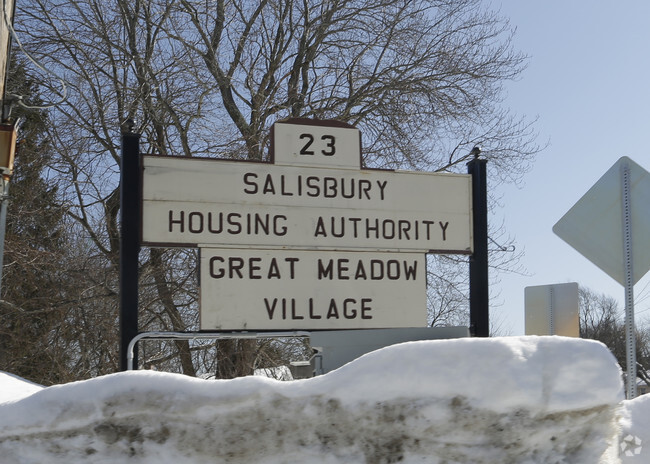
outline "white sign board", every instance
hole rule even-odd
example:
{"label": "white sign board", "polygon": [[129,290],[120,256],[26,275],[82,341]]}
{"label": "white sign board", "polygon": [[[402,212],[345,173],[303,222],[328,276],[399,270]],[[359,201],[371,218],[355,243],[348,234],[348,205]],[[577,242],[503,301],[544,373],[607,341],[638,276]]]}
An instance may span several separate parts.
{"label": "white sign board", "polygon": [[276,330],[420,327],[426,326],[426,263],[424,253],[375,253],[201,248],[200,264],[201,270],[201,313],[200,324],[201,330]]}
{"label": "white sign board", "polygon": [[142,241],[144,245],[194,246],[198,244],[222,247],[300,248],[307,249],[441,252],[467,254],[472,252],[470,176],[458,174],[282,166],[272,164],[172,157],[144,156],[143,161],[143,200]]}
{"label": "white sign board", "polygon": [[[352,169],[358,170],[361,165],[361,134],[359,130],[344,123],[337,126],[319,124],[319,120],[299,119],[301,125],[289,122],[278,122],[273,125],[271,136],[271,157],[274,164],[279,165]],[[336,121],[327,121],[331,124]]]}
{"label": "white sign board", "polygon": [[195,246],[201,249],[200,268],[200,330],[370,329],[426,326],[426,252],[468,254],[473,252],[472,230],[471,175],[362,169],[360,130],[341,122],[298,119],[275,123],[271,132],[271,163],[155,156],[142,157],[142,244],[157,246]]}
{"label": "white sign board", "polygon": [[650,268],[650,247],[647,242],[650,235],[650,173],[627,157],[621,157],[553,227],[554,232],[619,283],[625,286],[625,262],[623,228],[622,169],[624,165],[629,167],[630,182],[631,222],[631,232],[633,256],[633,283],[637,283]]}
{"label": "white sign board", "polygon": [[579,295],[577,283],[567,283],[525,287],[525,335],[555,335],[575,337],[579,337]]}

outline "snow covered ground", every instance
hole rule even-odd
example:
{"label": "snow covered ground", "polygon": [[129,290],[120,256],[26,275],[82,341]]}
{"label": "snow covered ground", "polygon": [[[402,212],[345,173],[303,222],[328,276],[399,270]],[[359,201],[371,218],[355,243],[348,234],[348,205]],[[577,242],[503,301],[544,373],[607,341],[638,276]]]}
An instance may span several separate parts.
{"label": "snow covered ground", "polygon": [[597,342],[559,337],[506,337],[486,339],[460,339],[404,343],[375,351],[324,376],[303,380],[283,382],[261,377],[249,377],[230,380],[203,380],[152,371],[119,373],[85,381],[43,388],[5,373],[0,373],[0,462],[15,463],[261,463],[377,464],[388,463],[571,463],[650,463],[650,396],[624,402],[620,369],[607,349]]}

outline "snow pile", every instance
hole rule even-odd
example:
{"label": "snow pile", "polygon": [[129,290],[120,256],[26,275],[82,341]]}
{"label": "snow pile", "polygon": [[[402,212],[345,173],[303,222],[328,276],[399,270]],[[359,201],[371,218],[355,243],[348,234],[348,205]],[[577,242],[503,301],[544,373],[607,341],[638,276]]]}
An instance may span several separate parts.
{"label": "snow pile", "polygon": [[143,371],[115,374],[96,379],[46,388],[20,400],[0,403],[0,456],[10,463],[124,462],[157,463],[369,463],[579,463],[618,463],[622,387],[619,368],[610,352],[598,342],[558,337],[514,337],[510,338],[444,340],[407,343],[372,352],[327,375],[306,380],[283,382],[251,376],[227,381],[194,379],[172,374]]}
{"label": "snow pile", "polygon": [[42,386],[29,382],[19,377],[0,371],[0,403],[3,402],[19,400],[43,389]]}
{"label": "snow pile", "polygon": [[621,421],[620,455],[622,463],[627,464],[635,463],[640,464],[650,462],[650,393],[632,400],[623,402],[624,409]]}

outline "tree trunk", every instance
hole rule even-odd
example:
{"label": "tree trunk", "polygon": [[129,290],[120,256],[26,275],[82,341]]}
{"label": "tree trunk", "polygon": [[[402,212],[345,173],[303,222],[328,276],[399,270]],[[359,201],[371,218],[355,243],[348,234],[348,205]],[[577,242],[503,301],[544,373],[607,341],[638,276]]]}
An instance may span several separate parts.
{"label": "tree trunk", "polygon": [[[174,331],[185,331],[186,327],[173,299],[173,294],[166,279],[162,257],[162,250],[156,249],[152,249],[150,254],[152,266],[152,271],[159,300],[170,319]],[[192,361],[191,352],[188,340],[176,340],[175,344],[178,350],[183,374],[195,377],[196,371]]]}

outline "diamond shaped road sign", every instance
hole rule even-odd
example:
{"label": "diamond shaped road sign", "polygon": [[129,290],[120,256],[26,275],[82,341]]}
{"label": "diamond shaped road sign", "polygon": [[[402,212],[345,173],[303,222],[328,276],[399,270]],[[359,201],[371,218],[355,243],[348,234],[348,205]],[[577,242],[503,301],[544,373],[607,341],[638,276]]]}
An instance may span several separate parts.
{"label": "diamond shaped road sign", "polygon": [[632,278],[634,284],[650,269],[650,173],[627,157],[621,157],[553,227],[554,232],[584,256],[621,284],[625,285],[624,211],[623,192],[623,171],[627,170],[629,177],[628,187],[629,209],[631,226],[632,260],[633,265]]}

